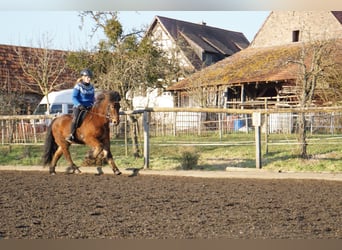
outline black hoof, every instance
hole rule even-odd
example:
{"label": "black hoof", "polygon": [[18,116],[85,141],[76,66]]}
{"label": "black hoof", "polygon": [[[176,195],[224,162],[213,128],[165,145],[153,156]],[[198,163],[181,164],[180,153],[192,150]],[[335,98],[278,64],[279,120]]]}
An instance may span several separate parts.
{"label": "black hoof", "polygon": [[98,171],[95,175],[97,176],[105,174],[104,173],[101,167],[97,167],[97,171]]}
{"label": "black hoof", "polygon": [[129,175],[129,177],[133,177],[138,175],[140,170],[141,169],[134,168],[132,174]]}
{"label": "black hoof", "polygon": [[55,168],[54,167],[50,167],[49,170],[49,174],[52,175],[56,175]]}
{"label": "black hoof", "polygon": [[116,175],[120,175],[123,174],[119,171],[114,171],[114,174]]}
{"label": "black hoof", "polygon": [[66,170],[66,174],[76,174],[74,173],[78,174],[82,173],[79,169],[78,167],[68,167]]}
{"label": "black hoof", "polygon": [[76,168],[75,171],[76,174],[81,174],[82,172],[78,169],[80,168]]}

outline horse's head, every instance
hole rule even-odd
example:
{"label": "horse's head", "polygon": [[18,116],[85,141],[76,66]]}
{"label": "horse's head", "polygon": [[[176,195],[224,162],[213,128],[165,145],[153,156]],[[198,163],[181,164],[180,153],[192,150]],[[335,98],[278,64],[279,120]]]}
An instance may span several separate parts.
{"label": "horse's head", "polygon": [[121,97],[119,93],[115,91],[111,91],[113,92],[109,92],[109,115],[114,125],[118,125],[120,122],[120,117],[119,113],[120,107],[120,103]]}

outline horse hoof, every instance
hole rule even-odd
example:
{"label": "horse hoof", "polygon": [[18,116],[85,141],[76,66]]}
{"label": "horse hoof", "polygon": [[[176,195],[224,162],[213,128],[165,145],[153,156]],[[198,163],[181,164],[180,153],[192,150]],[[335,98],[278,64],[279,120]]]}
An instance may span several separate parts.
{"label": "horse hoof", "polygon": [[71,167],[68,167],[66,170],[66,174],[74,174],[75,171],[76,170]]}
{"label": "horse hoof", "polygon": [[102,169],[102,167],[97,167],[97,174],[95,175],[103,175],[104,173]]}
{"label": "horse hoof", "polygon": [[82,172],[77,168],[75,171],[76,174],[81,174]]}
{"label": "horse hoof", "polygon": [[120,175],[123,174],[119,171],[114,171],[114,174],[116,175]]}

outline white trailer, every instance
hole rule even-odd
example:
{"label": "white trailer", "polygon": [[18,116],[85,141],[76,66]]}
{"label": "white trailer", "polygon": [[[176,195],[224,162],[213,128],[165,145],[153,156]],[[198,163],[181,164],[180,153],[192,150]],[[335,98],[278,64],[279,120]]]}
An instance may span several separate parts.
{"label": "white trailer", "polygon": [[[48,101],[46,96],[44,96],[36,108],[33,114],[35,115],[56,114],[56,115],[61,114],[65,114],[72,113],[73,106],[72,99],[72,95],[73,89],[66,89],[64,90],[58,91],[54,91],[48,94]],[[47,104],[49,100],[50,108],[49,112],[47,112]]]}

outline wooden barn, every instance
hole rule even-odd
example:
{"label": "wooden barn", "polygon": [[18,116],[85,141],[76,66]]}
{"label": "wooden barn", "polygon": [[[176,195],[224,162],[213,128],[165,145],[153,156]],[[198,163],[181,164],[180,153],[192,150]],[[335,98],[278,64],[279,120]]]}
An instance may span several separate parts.
{"label": "wooden barn", "polygon": [[[298,90],[295,83],[298,78],[298,65],[293,62],[308,45],[315,41],[328,41],[334,48],[330,57],[337,67],[341,67],[342,55],[342,11],[272,11],[254,38],[249,47],[192,75],[167,89],[175,93],[177,107],[205,106],[237,108],[263,108],[267,106],[289,107],[298,105]],[[332,90],[330,84],[322,86],[317,86],[318,91]],[[328,100],[316,100],[321,105]]]}

